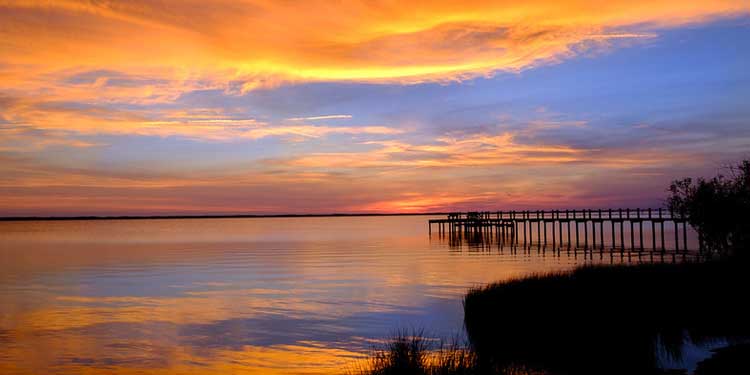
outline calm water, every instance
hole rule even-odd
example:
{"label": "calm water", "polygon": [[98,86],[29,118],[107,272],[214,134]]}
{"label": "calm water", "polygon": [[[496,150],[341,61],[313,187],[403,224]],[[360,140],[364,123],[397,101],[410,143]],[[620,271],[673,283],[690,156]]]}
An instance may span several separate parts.
{"label": "calm water", "polygon": [[476,251],[427,234],[427,216],[405,217],[229,219],[31,222],[0,222],[0,374],[73,374],[102,371],[109,373],[267,373],[290,374],[329,373],[345,369],[360,360],[375,343],[399,329],[422,329],[438,337],[461,335],[463,315],[461,297],[468,288],[529,273],[570,268],[585,261],[584,257],[546,252]]}

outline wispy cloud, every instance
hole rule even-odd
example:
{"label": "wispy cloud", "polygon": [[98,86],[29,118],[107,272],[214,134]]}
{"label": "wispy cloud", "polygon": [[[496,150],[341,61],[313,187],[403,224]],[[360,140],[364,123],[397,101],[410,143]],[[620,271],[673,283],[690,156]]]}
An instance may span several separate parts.
{"label": "wispy cloud", "polygon": [[101,134],[169,137],[173,136],[206,141],[220,141],[253,140],[269,137],[288,137],[319,138],[334,134],[367,135],[389,135],[402,134],[403,130],[385,126],[335,126],[300,124],[296,125],[274,124],[252,118],[240,117],[219,109],[182,111],[165,111],[157,109],[125,110],[102,106],[66,102],[42,101],[26,98],[0,97],[0,108],[3,112],[4,121],[18,129],[38,130],[50,132],[92,135]]}
{"label": "wispy cloud", "polygon": [[87,148],[103,146],[103,144],[80,139],[66,131],[42,131],[22,126],[20,127],[0,127],[0,152],[27,153],[34,153],[52,147]]}
{"label": "wispy cloud", "polygon": [[344,119],[350,119],[353,117],[350,115],[336,114],[338,115],[325,115],[305,117],[295,117],[287,119],[287,120],[292,121],[314,121],[321,120]]}

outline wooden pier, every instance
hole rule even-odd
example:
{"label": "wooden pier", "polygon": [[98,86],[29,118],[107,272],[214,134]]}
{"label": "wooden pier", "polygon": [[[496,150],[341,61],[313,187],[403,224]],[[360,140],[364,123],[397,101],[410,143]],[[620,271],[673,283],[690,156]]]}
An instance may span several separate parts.
{"label": "wooden pier", "polygon": [[[638,252],[659,253],[686,253],[703,254],[704,248],[699,234],[695,235],[689,227],[687,218],[674,215],[662,209],[597,209],[573,210],[472,212],[448,214],[447,218],[429,220],[429,232],[432,236],[434,226],[439,235],[460,239],[475,240],[479,238],[494,239],[505,245],[526,247],[533,245],[543,249],[566,250]],[[674,237],[667,240],[668,235]]]}

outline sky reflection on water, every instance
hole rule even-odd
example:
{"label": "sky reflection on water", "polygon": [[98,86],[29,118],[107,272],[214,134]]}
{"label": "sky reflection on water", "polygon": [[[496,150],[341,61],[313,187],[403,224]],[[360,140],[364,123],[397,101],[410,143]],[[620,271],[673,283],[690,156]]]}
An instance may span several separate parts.
{"label": "sky reflection on water", "polygon": [[224,219],[108,221],[0,222],[0,373],[23,374],[46,372],[65,374],[105,371],[112,373],[277,373],[326,373],[348,367],[364,356],[373,344],[400,329],[419,328],[441,338],[462,334],[462,296],[467,288],[528,273],[570,268],[584,260],[573,256],[482,251],[455,251],[444,241],[427,236],[426,217],[404,217]]}

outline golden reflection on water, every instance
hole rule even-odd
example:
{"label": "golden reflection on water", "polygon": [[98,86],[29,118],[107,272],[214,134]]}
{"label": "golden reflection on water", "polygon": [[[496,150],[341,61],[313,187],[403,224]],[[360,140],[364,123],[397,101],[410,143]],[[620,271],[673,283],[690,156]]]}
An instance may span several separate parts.
{"label": "golden reflection on water", "polygon": [[450,337],[462,331],[461,295],[470,287],[528,273],[569,268],[582,260],[564,256],[488,252],[452,251],[445,242],[427,237],[426,217],[399,217],[102,221],[0,222],[0,374],[171,373],[194,374],[223,373],[310,374],[340,372],[366,355],[373,342],[404,328],[422,328],[436,336]]}

